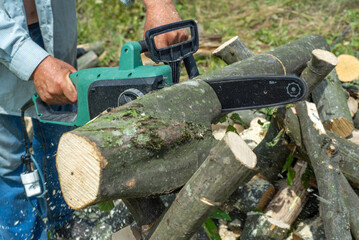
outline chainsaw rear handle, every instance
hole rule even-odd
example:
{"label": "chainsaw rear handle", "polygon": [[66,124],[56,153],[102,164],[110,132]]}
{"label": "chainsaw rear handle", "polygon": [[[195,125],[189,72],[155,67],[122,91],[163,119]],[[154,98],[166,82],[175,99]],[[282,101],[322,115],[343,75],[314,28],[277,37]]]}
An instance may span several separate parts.
{"label": "chainsaw rear handle", "polygon": [[[61,123],[62,125],[75,126],[81,126],[85,124],[88,120],[83,117],[87,115],[81,112],[78,112],[83,110],[78,108],[78,105],[83,104],[88,104],[83,101],[87,101],[87,99],[84,99],[78,96],[78,101],[79,102],[75,103],[76,107],[76,112],[68,111],[60,111],[54,110],[54,107],[42,101],[38,94],[34,94],[32,98],[35,106],[36,113],[38,118],[41,122],[50,123]],[[76,76],[77,71],[69,76],[76,89],[82,88],[84,87],[84,83],[76,79],[76,77],[71,77],[72,76]]]}
{"label": "chainsaw rear handle", "polygon": [[75,121],[76,121],[78,114],[77,112],[63,111],[57,111],[53,109],[50,105],[42,101],[40,97],[36,94],[34,94],[33,97],[33,101],[35,104],[35,108],[38,119],[42,122],[51,123],[55,123],[59,122],[63,124],[64,125],[75,126],[77,125]]}

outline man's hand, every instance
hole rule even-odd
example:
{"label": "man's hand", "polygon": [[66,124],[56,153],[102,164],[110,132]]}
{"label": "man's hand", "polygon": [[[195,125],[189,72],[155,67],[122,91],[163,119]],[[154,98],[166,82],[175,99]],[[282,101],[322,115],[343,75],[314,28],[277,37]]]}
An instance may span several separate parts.
{"label": "man's hand", "polygon": [[[168,24],[174,22],[181,21],[181,19],[173,4],[172,0],[142,0],[146,8],[146,18],[144,32],[145,32],[149,29],[162,25]],[[170,32],[160,35],[156,36],[155,40],[156,42],[156,47],[160,49],[176,43],[182,42],[188,39],[188,32],[184,29]]]}
{"label": "man's hand", "polygon": [[70,73],[76,72],[76,69],[70,65],[58,59],[48,56],[41,62],[35,70],[32,77],[35,87],[37,93],[43,101],[49,104],[66,104],[75,103],[77,100],[77,94],[76,90],[69,77]]}

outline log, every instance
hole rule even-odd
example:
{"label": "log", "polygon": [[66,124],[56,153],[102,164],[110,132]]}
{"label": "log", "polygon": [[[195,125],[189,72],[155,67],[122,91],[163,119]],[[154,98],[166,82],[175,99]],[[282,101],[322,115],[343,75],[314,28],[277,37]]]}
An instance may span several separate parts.
{"label": "log", "polygon": [[273,185],[269,182],[256,174],[249,182],[242,186],[239,186],[230,197],[228,204],[231,205],[240,211],[240,212],[245,213],[255,210],[260,210],[264,211],[267,205],[273,197],[275,193],[275,189]]}
{"label": "log", "polygon": [[[305,80],[308,86],[308,95],[317,87],[320,82],[324,80],[326,76],[330,73],[337,64],[337,60],[334,54],[328,51],[318,49],[312,50],[312,57],[307,66],[303,71],[300,76],[304,80]],[[296,111],[294,107],[289,108],[285,109],[284,108],[278,109],[277,115],[277,119],[280,125],[284,128],[286,133],[290,138],[293,143],[297,146],[297,150],[300,154],[303,159],[309,159],[307,154],[302,144],[302,137],[301,130],[299,122]]]}
{"label": "log", "polygon": [[[84,126],[68,133],[64,134],[60,140],[57,157],[57,166],[61,187],[66,201],[73,209],[82,208],[94,203],[112,199],[146,197],[157,194],[164,194],[184,185],[204,160],[210,149],[218,142],[211,135],[211,123],[220,113],[220,104],[212,89],[204,81],[188,81],[152,93],[103,115]],[[316,48],[328,48],[325,39],[317,35],[312,35],[281,47],[272,53],[277,54],[277,58],[289,57],[291,61],[284,61],[285,65],[277,64],[273,63],[273,56],[266,55],[259,57],[255,56],[249,59],[258,59],[257,64],[248,65],[247,59],[227,67],[224,76],[222,69],[218,71],[221,77],[236,74],[238,69],[246,69],[238,75],[249,73],[248,68],[254,73],[262,74],[267,69],[269,73],[282,72],[284,65],[287,73],[294,73],[307,62],[311,51]],[[265,143],[271,141],[278,135],[275,129],[274,134],[267,134],[263,145],[259,144],[254,150],[263,161],[263,172],[267,172],[270,177],[276,177],[278,172],[272,170],[275,166],[280,172],[286,157],[281,154],[282,161],[274,161],[281,152],[277,149],[281,144],[285,144],[285,139],[271,148]],[[200,79],[206,79],[210,76],[204,75]],[[290,50],[294,48],[295,54]]]}
{"label": "log", "polygon": [[77,46],[77,48],[81,48],[85,50],[87,52],[91,51],[95,52],[96,55],[100,56],[104,51],[103,43],[99,41],[95,42],[82,44]]}
{"label": "log", "polygon": [[264,138],[253,150],[256,155],[258,159],[257,167],[259,172],[270,182],[276,179],[281,171],[286,160],[291,150],[288,147],[288,142],[284,133],[284,131],[279,128],[276,118],[272,118],[269,128]]}
{"label": "log", "polygon": [[[268,180],[272,180],[276,178],[278,173],[281,171],[286,159],[290,152],[288,148],[288,143],[283,133],[280,137],[281,132],[278,124],[284,127],[285,130],[290,136],[293,141],[300,146],[301,138],[299,123],[297,118],[294,113],[288,112],[286,115],[286,109],[280,107],[275,114],[275,118],[271,122],[269,129],[264,139],[254,150],[258,158],[258,167],[262,175],[264,175]],[[322,81],[335,65],[336,64],[335,57],[330,52],[317,49],[313,49],[311,55],[312,57],[300,77],[308,83],[309,92],[321,81]],[[276,141],[276,145],[269,144]],[[276,161],[272,160],[276,158]]]}
{"label": "log", "polygon": [[347,137],[351,134],[354,129],[354,125],[347,102],[347,98],[339,80],[338,80],[335,72],[332,72],[329,77],[329,78],[322,82],[317,86],[312,93],[312,97],[317,106],[319,113],[324,125],[325,129],[335,133],[343,137]]}
{"label": "log", "polygon": [[156,196],[149,198],[132,198],[122,199],[128,209],[136,222],[137,226],[141,229],[141,233],[146,236],[152,229],[165,209],[165,207],[160,197]]}
{"label": "log", "polygon": [[353,119],[354,125],[356,129],[359,129],[359,110],[358,110],[355,115]]}
{"label": "log", "polygon": [[265,135],[266,135],[266,130],[264,130],[264,126],[270,125],[269,121],[263,118],[257,117],[252,120],[250,124],[250,127],[246,129],[240,133],[239,134],[243,140],[247,143],[250,148],[253,149],[263,140]]}
{"label": "log", "polygon": [[348,140],[358,145],[359,147],[359,130],[355,129],[350,137],[347,138]]}
{"label": "log", "polygon": [[57,156],[57,166],[62,192],[67,203],[74,209],[82,208],[106,199],[147,197],[156,194],[167,193],[179,187],[184,185],[204,160],[210,150],[217,142],[212,136],[210,129],[211,123],[220,112],[220,104],[212,88],[203,81],[187,81],[144,96],[124,106],[120,107],[93,120],[86,125],[64,134],[60,140]]}
{"label": "log", "polygon": [[338,65],[336,68],[336,72],[337,70],[339,80],[343,82],[353,82],[351,81],[359,80],[359,59],[358,59],[354,56],[349,55],[345,54],[343,54],[338,57],[339,61]]}
{"label": "log", "polygon": [[257,160],[255,155],[241,138],[236,134],[232,132],[228,132],[224,138],[212,149],[209,155],[204,162],[182,189],[177,196],[175,200],[162,218],[160,223],[150,238],[152,240],[189,239],[198,230],[205,220],[216,209],[230,196],[237,187],[246,183],[255,175],[255,168]]}
{"label": "log", "polygon": [[293,240],[324,240],[325,238],[325,234],[322,219],[318,216],[301,222],[300,222],[295,230],[292,235],[293,236]]}
{"label": "log", "polygon": [[347,101],[348,106],[350,113],[351,117],[353,118],[357,112],[358,110],[358,101],[354,98],[350,96]]}
{"label": "log", "polygon": [[[338,152],[341,158],[339,165],[341,171],[345,175],[347,179],[354,183],[359,184],[359,151],[358,144],[354,143],[331,132],[327,130],[326,134],[331,138],[331,140],[336,142],[339,147]],[[284,127],[286,132],[291,139],[295,143],[298,148],[297,149],[303,159],[308,159],[309,161],[308,153],[303,147],[300,123],[295,109],[290,108],[286,110],[286,114],[283,121],[280,121],[280,124]]]}
{"label": "log", "polygon": [[340,188],[341,174],[339,168],[339,163],[340,155],[336,154],[337,150],[337,146],[327,137],[325,129],[321,122],[314,103],[304,102],[299,102],[296,107],[302,131],[303,142],[308,154],[316,177],[321,201],[320,208],[320,215],[323,220],[326,238],[331,239],[351,239],[351,235],[348,227],[349,225],[349,215],[348,211],[344,205],[343,193]]}
{"label": "log", "polygon": [[329,47],[325,39],[319,35],[308,35],[293,42],[278,47],[266,53],[260,54],[250,58],[245,59],[239,62],[234,63],[230,65],[207,74],[201,77],[201,79],[207,79],[220,78],[224,76],[243,76],[250,75],[273,74],[288,74],[290,73],[299,75],[303,70],[311,57],[311,52],[316,49],[320,49],[329,50]]}
{"label": "log", "polygon": [[312,51],[312,57],[306,68],[303,71],[300,76],[302,78],[306,81],[307,84],[309,89],[309,93],[313,91],[332,70],[337,65],[338,61],[334,54],[328,51],[323,50],[319,49],[316,49]]}
{"label": "log", "polygon": [[291,226],[298,216],[307,200],[307,192],[301,181],[301,177],[305,172],[307,167],[307,163],[299,160],[294,167],[296,175],[292,182],[292,186],[285,186],[280,189],[265,209],[265,214],[257,214],[253,216],[250,216],[250,221],[246,222],[244,229],[241,236],[242,239],[284,239],[287,235]]}
{"label": "log", "polygon": [[98,58],[98,57],[94,51],[89,51],[77,59],[77,69],[80,70],[90,68],[97,67],[99,63]]}
{"label": "log", "polygon": [[349,213],[350,230],[355,239],[359,239],[359,199],[358,195],[357,195],[349,184],[347,180],[341,175],[341,179],[342,178],[340,182],[341,186],[341,190],[343,193],[344,203]]}
{"label": "log", "polygon": [[300,160],[298,160],[293,168],[296,173],[295,177],[292,181],[292,186],[285,186],[280,189],[266,208],[266,215],[274,219],[283,221],[285,223],[291,226],[294,222],[300,213],[307,200],[307,194],[306,187],[302,183],[302,177],[305,172],[307,168],[307,162]]}
{"label": "log", "polygon": [[339,166],[341,171],[346,177],[349,180],[354,183],[359,184],[359,151],[358,144],[352,142],[339,136],[339,135],[332,133],[328,130],[327,135],[339,146],[340,146],[338,149],[338,153],[340,156]]}
{"label": "log", "polygon": [[[243,231],[241,235],[240,239],[245,240],[269,239],[277,240],[278,239],[282,239],[286,237],[290,229],[290,225],[286,224],[282,221],[273,219],[262,213],[258,212],[247,212],[247,217]],[[257,224],[260,223],[260,226]]]}
{"label": "log", "polygon": [[234,114],[238,114],[238,115],[243,122],[246,126],[250,126],[250,124],[253,119],[258,117],[265,118],[265,114],[257,110],[243,110],[239,111],[234,111],[230,114],[232,115]]}
{"label": "log", "polygon": [[222,39],[222,35],[220,34],[209,34],[199,33],[199,48],[197,52],[195,54],[196,58],[198,56],[207,56],[211,55],[212,51],[219,47],[221,45]]}
{"label": "log", "polygon": [[231,39],[227,41],[213,51],[213,55],[222,59],[225,63],[230,64],[254,56],[254,55],[242,41],[238,36],[236,36]]}

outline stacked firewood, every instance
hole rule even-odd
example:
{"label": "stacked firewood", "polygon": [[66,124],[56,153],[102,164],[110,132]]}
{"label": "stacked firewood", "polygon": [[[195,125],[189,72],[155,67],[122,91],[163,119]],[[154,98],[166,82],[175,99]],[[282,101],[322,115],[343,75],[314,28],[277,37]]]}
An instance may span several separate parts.
{"label": "stacked firewood", "polygon": [[[57,156],[57,167],[64,197],[71,208],[79,209],[99,202],[121,198],[131,211],[143,235],[150,239],[190,239],[214,210],[229,204],[246,216],[239,239],[283,239],[288,236],[298,216],[311,198],[313,192],[318,192],[315,196],[319,203],[319,217],[301,222],[294,232],[296,239],[320,239],[306,237],[303,229],[324,229],[326,239],[359,239],[359,198],[354,189],[359,182],[359,146],[347,139],[356,129],[347,103],[349,96],[336,76],[335,70],[338,60],[330,51],[324,38],[318,35],[309,35],[263,54],[253,55],[238,38],[234,38],[216,51],[216,55],[224,59],[230,65],[202,76],[195,80],[187,81],[153,92],[125,105],[104,113],[84,126],[62,135]],[[221,106],[213,90],[202,80],[228,76],[262,75],[265,74],[297,74],[307,82],[309,93],[305,101],[271,111],[270,124],[254,111],[237,112],[227,116],[225,132],[213,134],[215,130],[220,132],[221,127],[211,125],[222,117]],[[176,198],[166,210],[158,195],[178,190]],[[289,184],[278,186],[278,178],[284,170],[288,170]],[[242,133],[238,122],[246,122],[246,118],[255,119]]]}

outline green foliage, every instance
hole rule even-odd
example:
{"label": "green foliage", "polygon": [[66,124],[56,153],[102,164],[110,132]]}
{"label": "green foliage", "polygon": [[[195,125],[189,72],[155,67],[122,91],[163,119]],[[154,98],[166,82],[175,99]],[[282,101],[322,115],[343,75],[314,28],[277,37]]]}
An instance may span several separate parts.
{"label": "green foliage", "polygon": [[230,118],[234,123],[237,123],[242,125],[243,127],[248,128],[248,126],[241,118],[238,113],[235,113],[231,115]]}
{"label": "green foliage", "polygon": [[212,240],[221,240],[221,239],[218,233],[218,228],[216,224],[213,220],[214,219],[218,219],[216,220],[222,219],[227,221],[231,221],[231,217],[226,212],[219,209],[217,209],[212,213],[210,217],[206,219],[205,223],[203,225],[205,231],[208,237]]}
{"label": "green foliage", "polygon": [[229,132],[233,132],[237,134],[238,134],[237,130],[236,129],[233,125],[228,125],[227,130],[226,128],[226,133]]}
{"label": "green foliage", "polygon": [[293,185],[292,182],[296,175],[296,173],[292,166],[294,159],[293,153],[290,153],[288,157],[287,158],[285,165],[283,166],[282,173],[286,172],[287,170],[287,184],[288,186],[292,186]]}
{"label": "green foliage", "polygon": [[215,210],[211,215],[210,218],[217,219],[223,219],[227,221],[231,221],[231,218],[228,213],[219,209]]}
{"label": "green foliage", "polygon": [[294,157],[292,153],[291,152],[287,158],[285,165],[283,166],[282,173],[283,173],[289,169],[291,167],[294,160]]}
{"label": "green foliage", "polygon": [[[359,30],[359,10],[356,0],[345,0],[341,1],[331,0],[326,1],[322,0],[313,2],[288,0],[284,1],[274,0],[258,0],[252,1],[248,0],[238,1],[223,0],[217,1],[193,0],[175,0],[176,7],[182,19],[195,19],[203,27],[205,34],[220,33],[223,37],[223,42],[238,35],[255,54],[262,52],[294,40],[302,36],[312,33],[318,33],[325,37],[331,46],[350,24],[351,29],[348,33],[335,47],[333,51],[336,55],[343,54],[354,54],[359,48],[359,39],[356,34]],[[122,45],[127,41],[142,40],[145,17],[145,9],[141,1],[137,1],[131,6],[126,6],[117,0],[93,0],[83,1],[77,0],[78,24],[78,34],[79,44],[97,41],[101,41],[105,43],[106,56],[100,61],[100,66],[117,66],[119,62],[119,52]],[[219,59],[212,56],[195,56],[200,73],[223,67],[225,63]],[[181,80],[188,78],[184,69],[181,73]]]}
{"label": "green foliage", "polygon": [[100,210],[105,211],[110,211],[115,207],[113,201],[106,201],[104,202],[98,203],[97,206],[98,206]]}
{"label": "green foliage", "polygon": [[301,182],[305,188],[308,188],[310,185],[310,177],[315,177],[313,170],[309,167],[307,167],[305,172],[302,174],[301,178]]}
{"label": "green foliage", "polygon": [[292,186],[293,185],[292,182],[296,175],[296,174],[295,170],[291,167],[288,168],[287,179],[287,184],[288,186]]}
{"label": "green foliage", "polygon": [[279,141],[283,135],[284,133],[284,129],[282,129],[274,139],[270,142],[266,142],[266,145],[269,147],[274,147]]}
{"label": "green foliage", "polygon": [[219,235],[219,231],[217,226],[211,218],[207,218],[204,224],[203,225],[205,231],[208,237],[212,240],[221,240],[221,237]]}

